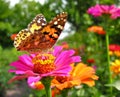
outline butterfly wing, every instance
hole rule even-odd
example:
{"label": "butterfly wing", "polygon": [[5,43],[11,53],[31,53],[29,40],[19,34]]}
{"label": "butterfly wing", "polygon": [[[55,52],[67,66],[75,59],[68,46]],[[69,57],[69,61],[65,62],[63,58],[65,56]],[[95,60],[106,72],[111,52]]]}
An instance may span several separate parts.
{"label": "butterfly wing", "polygon": [[52,20],[47,24],[45,19],[43,15],[41,14],[37,15],[33,20],[28,26],[28,29],[21,30],[17,35],[14,41],[14,45],[17,49],[18,50],[22,51],[35,52],[49,49],[50,48],[54,45],[58,38],[61,32],[62,31],[65,24],[67,18],[67,14],[64,12],[58,15]]}
{"label": "butterfly wing", "polygon": [[31,49],[34,49],[34,44],[36,40],[41,40],[41,37],[44,37],[42,35],[38,37],[37,34],[38,30],[41,30],[47,23],[43,15],[42,14],[38,14],[32,21],[28,26],[28,28],[21,30],[16,36],[14,40],[14,45],[17,50],[23,51],[27,51]]}
{"label": "butterfly wing", "polygon": [[63,29],[67,19],[67,13],[65,12],[63,12],[61,13],[52,19],[41,31],[41,33],[43,33],[45,37],[45,40],[43,44],[45,45],[42,47],[47,49],[50,48],[55,44]]}
{"label": "butterfly wing", "polygon": [[[24,46],[26,46],[26,41],[28,41],[28,39],[30,37],[30,34],[31,34],[30,31],[28,29],[24,29],[20,31],[16,36],[14,40],[14,46],[17,50],[21,50],[22,51],[22,49],[24,49]],[[26,40],[27,39],[27,40]]]}
{"label": "butterfly wing", "polygon": [[30,31],[30,32],[34,34],[34,32],[39,31],[47,24],[45,17],[41,14],[38,14],[33,20],[29,25],[28,23],[28,28]]}

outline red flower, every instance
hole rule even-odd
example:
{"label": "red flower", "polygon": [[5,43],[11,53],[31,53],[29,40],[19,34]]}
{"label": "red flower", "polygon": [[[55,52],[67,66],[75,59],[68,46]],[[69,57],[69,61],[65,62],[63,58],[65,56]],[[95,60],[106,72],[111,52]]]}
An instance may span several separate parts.
{"label": "red flower", "polygon": [[87,62],[91,64],[96,62],[95,61],[95,60],[91,58],[92,59],[88,59]]}
{"label": "red flower", "polygon": [[14,40],[17,34],[13,34],[10,36],[11,40]]}
{"label": "red flower", "polygon": [[120,45],[114,44],[110,44],[109,46],[109,50],[112,51],[120,51]]}

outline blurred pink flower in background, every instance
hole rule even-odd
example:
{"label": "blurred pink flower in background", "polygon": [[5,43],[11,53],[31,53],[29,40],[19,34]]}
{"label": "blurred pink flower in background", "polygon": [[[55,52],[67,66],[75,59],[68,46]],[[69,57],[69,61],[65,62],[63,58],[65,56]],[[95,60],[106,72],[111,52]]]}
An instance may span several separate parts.
{"label": "blurred pink flower in background", "polygon": [[97,5],[90,7],[87,11],[87,13],[93,15],[94,17],[98,17],[103,15],[104,14],[109,14],[111,19],[118,19],[116,18],[120,17],[120,8],[119,8],[114,5],[103,5],[97,4]]}

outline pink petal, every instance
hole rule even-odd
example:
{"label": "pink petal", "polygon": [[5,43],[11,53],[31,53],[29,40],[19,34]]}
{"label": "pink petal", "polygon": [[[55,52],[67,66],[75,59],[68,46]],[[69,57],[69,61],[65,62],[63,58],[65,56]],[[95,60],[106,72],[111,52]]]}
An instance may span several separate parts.
{"label": "pink petal", "polygon": [[11,83],[17,80],[21,80],[27,78],[29,76],[25,75],[18,75],[20,76],[15,76],[7,82],[10,83]]}
{"label": "pink petal", "polygon": [[19,56],[20,61],[21,61],[28,65],[32,66],[34,65],[30,63],[32,63],[31,59],[32,60],[30,57],[31,56],[25,55],[21,55],[23,56]]}
{"label": "pink petal", "polygon": [[39,76],[35,77],[31,76],[32,77],[28,77],[27,83],[30,85],[35,82],[37,82],[42,78]]}
{"label": "pink petal", "polygon": [[81,57],[79,56],[73,56],[72,59],[73,62],[80,62],[81,61]]}
{"label": "pink petal", "polygon": [[70,51],[64,51],[61,53],[60,54],[55,61],[55,64],[59,64],[63,63],[66,59],[70,59],[68,58],[74,54],[74,51],[72,50]]}
{"label": "pink petal", "polygon": [[54,48],[53,55],[57,57],[62,50],[63,48],[60,46],[55,46]]}
{"label": "pink petal", "polygon": [[71,66],[67,67],[64,66],[64,67],[59,68],[55,70],[55,74],[56,73],[60,72],[58,73],[62,72],[60,73],[66,73],[70,71],[71,70]]}
{"label": "pink petal", "polygon": [[32,68],[32,66],[27,65],[29,64],[24,64],[24,63],[20,61],[15,61],[17,62],[13,62],[9,65],[16,67],[17,69],[24,70],[31,70]]}

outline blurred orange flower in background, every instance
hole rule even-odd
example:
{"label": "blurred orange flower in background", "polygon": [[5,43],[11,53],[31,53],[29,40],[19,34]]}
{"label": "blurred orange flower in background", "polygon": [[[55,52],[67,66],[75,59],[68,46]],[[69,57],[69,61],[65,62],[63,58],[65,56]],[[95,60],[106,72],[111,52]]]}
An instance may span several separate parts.
{"label": "blurred orange flower in background", "polygon": [[110,44],[109,47],[109,55],[114,55],[119,57],[120,55],[120,45],[116,44]]}
{"label": "blurred orange flower in background", "polygon": [[88,32],[92,32],[96,33],[100,35],[105,35],[106,32],[104,31],[103,27],[99,26],[92,26],[87,29]]}
{"label": "blurred orange flower in background", "polygon": [[52,97],[56,97],[56,95],[60,94],[60,92],[57,88],[53,88],[52,91]]}
{"label": "blurred orange flower in background", "polygon": [[114,54],[119,57],[120,55],[120,51],[114,51]]}
{"label": "blurred orange flower in background", "polygon": [[11,40],[14,40],[17,34],[13,34],[10,36]]}
{"label": "blurred orange flower in background", "polygon": [[59,76],[52,80],[52,86],[54,86],[59,89],[61,90],[65,88],[70,88],[74,86],[77,86],[81,84],[87,84],[89,86],[94,86],[95,85],[95,81],[93,80],[98,80],[98,76],[95,75],[95,69],[91,67],[86,65],[87,64],[81,63],[76,64],[78,65],[73,65],[72,67],[72,71],[70,72],[70,76],[66,76],[62,77],[64,76]]}
{"label": "blurred orange flower in background", "polygon": [[116,59],[115,61],[111,63],[111,67],[110,67],[112,72],[116,75],[120,74],[120,60]]}
{"label": "blurred orange flower in background", "polygon": [[62,42],[61,45],[64,49],[69,49],[69,44],[66,42]]}
{"label": "blurred orange flower in background", "polygon": [[42,82],[39,81],[34,83],[34,88],[38,90],[40,90],[44,89],[44,84],[43,86]]}

